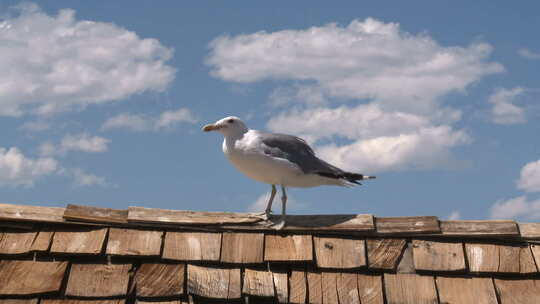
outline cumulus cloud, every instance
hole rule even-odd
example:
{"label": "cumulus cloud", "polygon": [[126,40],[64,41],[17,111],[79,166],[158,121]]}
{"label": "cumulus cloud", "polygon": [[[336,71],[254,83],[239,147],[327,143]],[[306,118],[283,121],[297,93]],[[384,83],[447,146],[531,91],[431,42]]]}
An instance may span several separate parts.
{"label": "cumulus cloud", "polygon": [[[348,169],[378,171],[448,167],[456,164],[451,152],[454,147],[471,142],[471,137],[463,130],[456,129],[453,124],[461,119],[460,111],[444,103],[444,96],[454,92],[463,92],[471,85],[486,76],[504,71],[502,65],[488,60],[492,48],[489,44],[476,42],[466,46],[442,46],[426,34],[413,34],[402,31],[399,24],[382,22],[368,17],[365,21],[355,20],[345,27],[332,24],[300,30],[285,30],[271,33],[263,32],[242,35],[217,37],[210,45],[211,51],[207,59],[213,76],[228,81],[246,83],[267,80],[291,80],[290,85],[277,87],[270,97],[270,103],[286,108],[268,122],[268,127],[274,131],[299,134],[316,146],[316,150],[327,160]],[[338,102],[347,102],[347,106],[339,106]]]}
{"label": "cumulus cloud", "polygon": [[28,121],[24,123],[20,126],[20,129],[30,132],[39,132],[49,130],[51,127],[50,123],[49,123],[45,121],[41,121],[37,120],[39,121]]}
{"label": "cumulus cloud", "polygon": [[528,163],[522,168],[520,173],[520,177],[518,181],[518,188],[527,192],[540,192],[540,160]]}
{"label": "cumulus cloud", "polygon": [[491,207],[490,212],[490,217],[494,219],[513,219],[517,218],[536,219],[540,219],[540,200],[528,200],[526,196],[521,196],[507,200],[501,200],[497,202]]}
{"label": "cumulus cloud", "polygon": [[74,184],[77,186],[85,187],[90,186],[107,186],[106,179],[102,177],[88,173],[82,169],[78,168],[74,168],[69,171],[69,175],[73,176]]}
{"label": "cumulus cloud", "polygon": [[12,147],[8,149],[0,147],[0,186],[9,186],[13,187],[20,186],[33,186],[38,179],[55,173],[59,168],[59,165],[55,159],[48,157],[31,158],[26,156],[16,147]]}
{"label": "cumulus cloud", "polygon": [[69,152],[76,152],[99,153],[104,152],[108,150],[108,145],[112,140],[103,137],[97,136],[92,136],[87,133],[80,133],[78,134],[68,134],[63,137],[58,145],[56,145],[50,142],[45,143],[40,146],[40,151],[41,155],[54,155],[56,154],[63,155]]}
{"label": "cumulus cloud", "polygon": [[18,5],[15,13],[0,22],[0,71],[0,115],[17,116],[28,113],[43,115],[83,108],[91,104],[100,104],[127,98],[131,95],[147,91],[163,91],[174,78],[175,69],[166,64],[173,54],[172,50],[162,45],[158,40],[149,38],[143,39],[133,32],[111,23],[77,20],[72,9],[62,9],[55,15],[48,15],[35,4]]}
{"label": "cumulus cloud", "polygon": [[540,58],[540,52],[535,52],[530,50],[526,48],[522,48],[518,50],[518,54],[523,57],[529,59],[535,60],[539,60]]}
{"label": "cumulus cloud", "polygon": [[147,115],[126,113],[119,114],[110,118],[104,122],[101,128],[102,130],[117,129],[125,129],[133,131],[157,131],[171,128],[176,125],[182,123],[195,123],[199,120],[188,108],[181,108],[176,110],[166,111],[162,113],[157,117],[151,117]]}
{"label": "cumulus cloud", "polygon": [[519,87],[511,89],[498,88],[488,99],[488,102],[492,104],[490,115],[491,121],[497,124],[507,124],[505,125],[524,123],[527,121],[524,109],[512,103],[516,98],[524,93],[526,89]]}

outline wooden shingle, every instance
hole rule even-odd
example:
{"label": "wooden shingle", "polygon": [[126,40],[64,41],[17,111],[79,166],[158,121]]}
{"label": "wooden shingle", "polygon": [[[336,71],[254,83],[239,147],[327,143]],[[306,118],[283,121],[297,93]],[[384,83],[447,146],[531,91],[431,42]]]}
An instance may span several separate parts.
{"label": "wooden shingle", "polygon": [[163,252],[163,258],[166,259],[184,261],[219,261],[220,257],[221,243],[222,238],[221,233],[191,232],[166,232],[165,236]]}
{"label": "wooden shingle", "polygon": [[164,301],[144,301],[138,300],[137,299],[136,304],[192,304],[188,301],[184,300]]}
{"label": "wooden shingle", "polygon": [[289,299],[288,301],[289,296],[288,279],[288,273],[283,271],[272,271],[274,286],[275,291],[276,295],[275,295],[278,301],[278,303],[289,303]]}
{"label": "wooden shingle", "polygon": [[308,303],[315,304],[323,304],[322,283],[322,276],[321,272],[315,269],[308,269],[307,273],[308,297]]}
{"label": "wooden shingle", "polygon": [[39,262],[29,261],[7,260],[2,260],[0,263],[0,295],[31,295],[55,292],[59,291],[68,263],[69,262]]}
{"label": "wooden shingle", "polygon": [[536,240],[540,239],[540,223],[519,223],[519,230],[521,237],[525,239]]}
{"label": "wooden shingle", "polygon": [[493,244],[484,244],[466,243],[465,246],[469,267],[471,272],[497,272],[499,268],[499,249],[497,245]]}
{"label": "wooden shingle", "polygon": [[185,264],[172,264],[150,263],[145,263],[138,268],[134,278],[137,297],[169,297],[178,296],[184,293],[185,269]]}
{"label": "wooden shingle", "polygon": [[384,304],[384,297],[383,290],[382,275],[361,274],[357,274],[358,284],[358,291],[361,304]]}
{"label": "wooden shingle", "polygon": [[330,230],[335,231],[372,231],[375,229],[373,216],[369,214],[348,214],[344,215],[290,215],[286,217],[287,224],[283,230],[290,231],[298,230],[305,231],[309,231],[313,230],[318,231],[326,231]]}
{"label": "wooden shingle", "polygon": [[249,295],[264,297],[274,297],[274,288],[273,277],[272,272],[263,270],[255,270],[246,268],[244,272],[244,281],[242,293]]}
{"label": "wooden shingle", "polygon": [[369,268],[391,270],[397,269],[396,268],[399,260],[405,248],[406,244],[406,239],[378,238],[380,239],[367,239],[367,248],[368,262]]}
{"label": "wooden shingle", "polygon": [[402,255],[402,256],[396,269],[397,273],[416,273],[416,270],[414,266],[413,251],[413,249],[412,242],[408,242],[410,243],[407,243]]}
{"label": "wooden shingle", "polygon": [[472,237],[483,236],[518,236],[520,232],[519,231],[516,222],[508,220],[449,220],[447,221],[440,221],[440,227],[443,235]]}
{"label": "wooden shingle", "polygon": [[413,253],[415,269],[417,270],[436,271],[464,271],[466,268],[463,246],[462,242],[444,242],[420,240],[413,240]]}
{"label": "wooden shingle", "polygon": [[526,279],[521,280],[509,279],[494,279],[495,286],[498,294],[500,298],[502,304],[537,304],[540,297],[540,280]]}
{"label": "wooden shingle", "polygon": [[52,237],[53,239],[54,232],[50,230],[40,230],[36,238],[34,240],[31,247],[31,251],[37,251],[39,252],[44,251],[48,251],[51,245]]}
{"label": "wooden shingle", "polygon": [[317,266],[321,268],[338,268],[345,269],[356,268],[366,266],[365,247],[365,240],[361,239],[354,239],[334,237],[318,237],[313,237]]}
{"label": "wooden shingle", "polygon": [[89,300],[77,299],[42,299],[40,303],[43,304],[124,304],[126,300],[122,299],[100,300],[93,300],[87,299]]}
{"label": "wooden shingle", "polygon": [[60,223],[64,222],[62,217],[65,209],[56,207],[46,207],[23,205],[4,204],[0,204],[0,220],[28,221],[47,222],[56,223]]}
{"label": "wooden shingle", "polygon": [[423,233],[439,233],[440,231],[439,222],[437,217],[433,216],[417,216],[415,217],[376,217],[375,221],[376,225],[376,232],[379,234],[407,234],[416,233],[414,234]]}
{"label": "wooden shingle", "polygon": [[431,276],[422,276],[414,274],[384,274],[384,283],[387,302],[389,304],[437,304],[438,303],[437,293],[434,278]]}
{"label": "wooden shingle", "polygon": [[339,303],[338,293],[337,288],[337,280],[340,273],[332,272],[322,272],[322,293],[323,303]]}
{"label": "wooden shingle", "polygon": [[293,304],[302,304],[306,302],[307,290],[306,272],[302,269],[292,269],[289,279],[289,287],[290,291],[289,296],[289,302]]}
{"label": "wooden shingle", "polygon": [[116,209],[87,206],[76,205],[72,204],[68,204],[63,215],[64,219],[71,221],[76,221],[98,223],[127,223],[128,210],[124,210]]}
{"label": "wooden shingle", "polygon": [[0,299],[0,304],[38,304],[39,300],[38,298],[34,298],[30,299]]}
{"label": "wooden shingle", "polygon": [[72,264],[65,295],[77,297],[110,297],[125,296],[127,292],[129,279],[129,272],[132,266],[131,264]]}
{"label": "wooden shingle", "polygon": [[57,253],[64,254],[68,253],[73,254],[101,254],[104,245],[104,241],[107,233],[107,228],[99,228],[97,229],[78,229],[74,231],[56,231],[54,234],[52,244],[50,249],[51,253]]}
{"label": "wooden shingle", "polygon": [[538,271],[532,254],[529,246],[511,246],[491,244],[485,244],[467,243],[465,245],[469,266],[471,272],[490,272],[513,273],[520,273],[525,274],[530,273],[534,273]]}
{"label": "wooden shingle", "polygon": [[264,234],[259,233],[224,232],[222,237],[221,256],[221,262],[228,263],[241,263],[246,264],[263,262],[264,238]]}
{"label": "wooden shingle", "polygon": [[160,255],[162,238],[163,232],[161,231],[146,230],[132,229],[110,228],[107,246],[106,253],[112,255],[150,256],[156,256]]}
{"label": "wooden shingle", "polygon": [[442,303],[477,304],[497,304],[497,298],[494,287],[493,282],[491,278],[477,278],[479,277],[472,278],[446,277],[438,276],[436,279],[437,289],[439,294],[440,302]]}
{"label": "wooden shingle", "polygon": [[313,252],[312,235],[289,235],[268,234],[265,236],[265,240],[264,261],[312,261],[313,257]]}
{"label": "wooden shingle", "polygon": [[33,242],[39,232],[33,231],[6,231],[4,232],[0,232],[0,254],[21,254],[30,252],[32,247]]}
{"label": "wooden shingle", "polygon": [[216,268],[188,265],[188,281],[187,283],[188,293],[207,298],[230,299],[237,299],[241,297],[240,269],[236,268]]}
{"label": "wooden shingle", "polygon": [[162,224],[202,224],[207,225],[228,224],[251,223],[255,223],[262,220],[259,216],[249,213],[216,212],[202,212],[178,210],[170,210],[153,208],[129,207],[128,212],[128,221],[132,222]]}
{"label": "wooden shingle", "polygon": [[338,293],[339,303],[361,304],[358,291],[357,277],[357,273],[342,273],[338,275],[336,288]]}

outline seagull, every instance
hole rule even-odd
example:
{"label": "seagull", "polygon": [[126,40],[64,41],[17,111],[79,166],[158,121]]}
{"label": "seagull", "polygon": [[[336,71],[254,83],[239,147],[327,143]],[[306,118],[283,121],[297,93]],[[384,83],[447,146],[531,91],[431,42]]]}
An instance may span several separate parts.
{"label": "seagull", "polygon": [[301,138],[291,135],[264,132],[248,128],[244,122],[234,115],[219,120],[212,124],[205,125],[202,130],[206,132],[219,131],[224,137],[222,150],[233,166],[248,177],[257,181],[271,185],[271,194],[265,210],[261,215],[266,221],[270,218],[272,203],[277,192],[276,185],[280,185],[282,192],[282,214],[279,222],[274,225],[275,230],[282,229],[285,225],[287,195],[286,187],[314,187],[322,185],[328,185],[349,186],[360,185],[359,180],[374,179],[375,177],[344,171],[318,158],[311,147]]}

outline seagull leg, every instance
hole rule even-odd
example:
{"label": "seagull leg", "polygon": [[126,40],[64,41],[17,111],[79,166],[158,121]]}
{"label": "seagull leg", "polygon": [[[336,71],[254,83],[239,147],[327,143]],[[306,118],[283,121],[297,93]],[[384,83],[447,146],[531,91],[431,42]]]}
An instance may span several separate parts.
{"label": "seagull leg", "polygon": [[282,193],[282,198],[281,196],[282,202],[282,213],[280,221],[274,225],[274,229],[279,230],[283,229],[285,227],[286,223],[286,205],[287,199],[286,190],[284,185],[281,185]]}
{"label": "seagull leg", "polygon": [[271,210],[273,201],[275,196],[277,192],[275,185],[272,184],[271,192],[270,197],[265,210],[264,213],[257,214],[263,219],[265,221],[269,219],[272,212]]}

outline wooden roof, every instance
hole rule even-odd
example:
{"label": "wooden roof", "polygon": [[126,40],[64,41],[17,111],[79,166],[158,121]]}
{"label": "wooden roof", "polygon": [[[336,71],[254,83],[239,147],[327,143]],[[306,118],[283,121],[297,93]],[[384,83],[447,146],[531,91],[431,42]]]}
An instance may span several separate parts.
{"label": "wooden roof", "polygon": [[219,212],[215,213],[130,207],[128,211],[72,205],[61,208],[0,204],[0,304],[16,303],[20,304],[149,303],[342,303],[375,304],[412,303],[479,304],[537,303],[540,298],[540,223],[517,223],[513,221],[444,221],[432,216],[410,217],[375,217],[371,215],[314,215],[290,216],[285,230],[276,231],[253,214]]}

